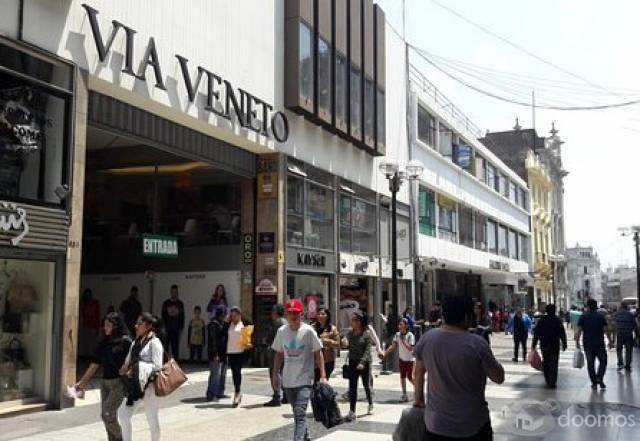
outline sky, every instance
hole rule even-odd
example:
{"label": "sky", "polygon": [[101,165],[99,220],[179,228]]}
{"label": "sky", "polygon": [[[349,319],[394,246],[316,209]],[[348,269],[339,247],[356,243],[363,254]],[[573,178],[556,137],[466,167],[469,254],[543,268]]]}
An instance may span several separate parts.
{"label": "sky", "polygon": [[[410,44],[435,55],[492,69],[548,79],[574,90],[569,91],[537,85],[536,100],[582,106],[615,103],[640,99],[640,26],[636,25],[640,12],[640,2],[632,0],[418,0],[406,0],[406,37]],[[547,137],[553,121],[564,143],[562,152],[564,167],[569,173],[565,180],[565,225],[567,246],[592,245],[599,254],[602,268],[623,264],[635,265],[634,243],[630,237],[621,237],[618,227],[640,224],[640,210],[637,192],[640,175],[640,104],[618,109],[602,111],[564,111],[536,109],[535,127],[539,135]],[[415,55],[411,61],[460,109],[482,130],[500,131],[513,129],[516,117],[524,128],[532,127],[532,108],[499,101],[476,92],[448,77]],[[438,2],[523,48],[529,52],[587,80],[592,86],[521,51],[473,26],[441,7]],[[387,19],[398,31],[402,31],[402,0],[376,0],[386,12]],[[513,88],[500,92],[505,96],[530,101],[530,90]],[[497,88],[481,81],[486,78],[496,84],[496,78],[482,74],[480,80],[464,77],[475,85],[496,92]]]}

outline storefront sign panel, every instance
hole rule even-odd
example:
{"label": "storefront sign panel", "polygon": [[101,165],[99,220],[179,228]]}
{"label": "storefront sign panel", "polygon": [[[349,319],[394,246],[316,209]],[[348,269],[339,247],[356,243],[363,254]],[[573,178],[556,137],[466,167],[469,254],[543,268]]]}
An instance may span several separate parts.
{"label": "storefront sign panel", "polygon": [[275,252],[275,232],[260,232],[259,235],[259,253],[264,254],[271,254]]}
{"label": "storefront sign panel", "polygon": [[336,264],[335,254],[318,250],[290,247],[287,250],[286,262],[288,270],[302,271],[306,270],[331,273],[335,272]]}
{"label": "storefront sign panel", "polygon": [[245,264],[249,264],[253,263],[253,235],[249,233],[243,234],[243,259]]}
{"label": "storefront sign panel", "polygon": [[380,266],[378,260],[372,256],[350,254],[346,253],[340,253],[340,257],[339,272],[342,274],[349,274],[373,277],[377,277],[379,274]]}
{"label": "storefront sign panel", "polygon": [[255,289],[255,294],[261,296],[269,295],[273,295],[277,294],[277,286],[269,279],[264,277],[258,284]]}
{"label": "storefront sign panel", "polygon": [[143,256],[148,257],[174,258],[178,258],[178,242],[177,238],[173,236],[153,235],[143,235]]}

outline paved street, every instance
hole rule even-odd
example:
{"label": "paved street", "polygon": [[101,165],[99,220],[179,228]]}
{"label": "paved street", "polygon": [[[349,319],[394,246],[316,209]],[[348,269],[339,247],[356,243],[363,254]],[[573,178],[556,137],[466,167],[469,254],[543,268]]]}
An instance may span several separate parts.
{"label": "paved street", "polygon": [[[487,393],[497,440],[535,439],[554,440],[637,440],[640,429],[640,365],[637,350],[633,373],[618,373],[615,368],[615,351],[609,352],[609,363],[606,377],[607,391],[592,392],[585,368],[580,371],[571,368],[572,344],[567,352],[561,355],[560,377],[557,391],[545,389],[542,374],[533,371],[526,363],[511,363],[511,339],[501,334],[493,337],[493,349],[506,368],[507,378],[503,385],[489,385]],[[268,400],[269,390],[266,369],[246,369],[244,379],[244,401],[238,409],[232,409],[228,400],[217,403],[206,403],[203,397],[207,372],[191,372],[189,383],[164,401],[160,416],[164,440],[203,439],[230,440],[291,440],[292,430],[291,410],[288,406],[273,409],[263,408],[262,403]],[[97,395],[93,391],[78,407],[59,412],[46,412],[15,417],[1,420],[0,440],[106,440],[100,419]],[[398,403],[400,392],[398,375],[375,377],[375,414],[341,426],[328,431],[316,423],[311,424],[312,439],[328,441],[335,440],[359,440],[376,441],[389,439],[405,405]],[[134,417],[135,441],[149,440],[143,413]],[[346,391],[346,382],[339,377],[330,381],[341,392]],[[533,423],[529,428],[518,429],[517,425],[528,419]],[[366,403],[360,402],[358,409],[359,416],[366,412]],[[342,401],[341,408],[345,414],[349,405]],[[232,390],[229,382],[226,390]]]}

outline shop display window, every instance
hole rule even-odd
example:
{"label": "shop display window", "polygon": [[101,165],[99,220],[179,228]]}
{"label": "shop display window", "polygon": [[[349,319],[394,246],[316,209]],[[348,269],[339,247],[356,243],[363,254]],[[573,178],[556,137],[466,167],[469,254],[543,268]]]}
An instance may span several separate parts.
{"label": "shop display window", "polygon": [[0,262],[0,402],[4,402],[32,398],[47,399],[51,375],[51,367],[50,363],[54,282],[54,263],[37,261],[7,259]]}
{"label": "shop display window", "polygon": [[349,252],[365,254],[375,254],[377,249],[377,226],[376,205],[365,201],[345,195],[341,195],[340,200],[340,246],[342,252]]}
{"label": "shop display window", "polygon": [[339,281],[340,289],[337,325],[340,331],[346,331],[351,325],[351,319],[357,310],[369,311],[369,301],[368,278],[362,278],[340,277]]}
{"label": "shop display window", "polygon": [[362,76],[360,68],[354,65],[351,65],[350,80],[350,116],[351,134],[355,135],[361,131],[362,125]]}
{"label": "shop display window", "polygon": [[348,90],[348,73],[349,69],[348,62],[345,55],[336,50],[335,61],[335,118],[337,123],[346,124],[347,118],[347,110],[349,99],[347,92]]}
{"label": "shop display window", "polygon": [[369,138],[374,139],[375,134],[374,130],[375,106],[375,86],[373,80],[369,78],[365,78],[364,89],[364,129],[365,137]]}
{"label": "shop display window", "polygon": [[291,274],[287,275],[287,292],[288,298],[297,298],[303,301],[305,308],[305,317],[306,321],[311,322],[315,321],[317,314],[317,310],[321,307],[328,307],[329,295],[329,276],[321,275]]}

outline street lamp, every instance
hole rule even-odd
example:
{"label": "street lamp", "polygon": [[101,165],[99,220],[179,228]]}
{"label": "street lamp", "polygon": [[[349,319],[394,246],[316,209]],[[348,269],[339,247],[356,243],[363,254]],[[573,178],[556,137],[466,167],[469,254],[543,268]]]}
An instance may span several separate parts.
{"label": "street lamp", "polygon": [[402,184],[405,180],[414,181],[420,178],[424,169],[423,164],[417,160],[412,160],[407,163],[404,169],[401,169],[398,164],[390,161],[384,161],[380,164],[379,169],[385,176],[389,182],[389,189],[392,195],[391,202],[391,265],[392,277],[391,281],[392,285],[392,305],[397,318],[399,316],[397,266],[397,224],[396,220],[397,214],[397,194]]}
{"label": "street lamp", "polygon": [[632,236],[635,243],[636,261],[636,267],[637,289],[637,297],[636,310],[640,310],[640,225],[636,225],[628,227],[621,227],[618,229],[620,233],[623,237]]}

